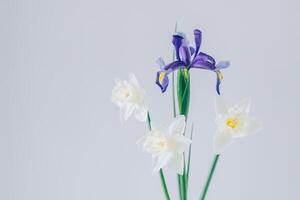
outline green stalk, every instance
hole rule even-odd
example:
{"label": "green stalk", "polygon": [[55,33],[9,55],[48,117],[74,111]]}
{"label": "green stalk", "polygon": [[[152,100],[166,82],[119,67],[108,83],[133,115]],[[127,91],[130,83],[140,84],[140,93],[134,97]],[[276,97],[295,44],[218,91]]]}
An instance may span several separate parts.
{"label": "green stalk", "polygon": [[167,187],[166,182],[164,176],[163,170],[161,168],[159,172],[160,176],[161,182],[163,189],[165,197],[166,200],[170,200],[170,198]]}
{"label": "green stalk", "polygon": [[[179,69],[177,75],[177,94],[179,110],[179,114],[185,116],[187,121],[187,119],[189,110],[190,96],[190,77],[188,69]],[[181,196],[181,200],[186,200],[187,198],[187,175],[185,163],[184,161],[184,168],[183,175],[178,175],[178,179],[180,180],[180,184],[181,188],[180,187]],[[183,153],[184,159],[185,161],[185,156]]]}
{"label": "green stalk", "polygon": [[[192,144],[190,144],[188,153],[188,157],[187,170],[187,187],[188,189],[188,184],[190,169],[190,162],[192,150]],[[192,140],[194,127],[193,122],[192,125],[190,137],[190,140]]]}
{"label": "green stalk", "polygon": [[210,184],[212,178],[217,164],[219,159],[219,155],[220,157],[219,153],[218,155],[215,155],[212,163],[208,177],[207,177],[205,185],[203,190],[201,194],[200,200],[205,200],[206,195]]}
{"label": "green stalk", "polygon": [[183,200],[183,193],[182,189],[183,191],[182,182],[181,175],[177,174],[177,180],[178,184],[179,194],[180,200]]}
{"label": "green stalk", "polygon": [[184,115],[186,117],[186,121],[187,119],[189,110],[190,96],[190,77],[189,70],[185,68],[184,69],[180,69],[178,70],[177,85],[177,94],[179,110],[180,115]]}
{"label": "green stalk", "polygon": [[[175,92],[175,76],[173,71],[172,74],[172,96],[173,112],[173,117],[175,118],[177,116],[176,111],[176,107]],[[176,51],[175,53],[175,48],[173,48],[172,56],[172,60],[175,61],[175,57]],[[177,23],[176,21],[174,33],[175,32],[176,34],[177,30]]]}
{"label": "green stalk", "polygon": [[[170,197],[167,186],[164,176],[163,170],[161,169],[160,169],[159,173],[162,186],[164,194],[166,200],[170,200]],[[152,128],[151,127],[151,120],[150,115],[148,110],[147,117],[147,122],[150,132]]]}
{"label": "green stalk", "polygon": [[[176,73],[172,72],[172,98],[173,114],[174,119],[177,115],[176,110],[176,102],[175,93],[176,95],[175,90],[175,74]],[[177,174],[177,178],[179,194],[180,200],[184,200],[184,199],[183,192],[184,194],[183,187],[183,183],[181,175]],[[175,60],[175,56],[176,52],[175,53],[175,48],[174,48],[172,53],[172,57],[173,61]],[[177,31],[177,23],[176,21],[174,33],[178,32]]]}
{"label": "green stalk", "polygon": [[[175,80],[174,71],[172,74],[172,94],[173,110],[173,114],[174,118],[178,115],[176,114],[175,93]],[[184,200],[183,192],[182,179],[181,175],[177,174],[177,178],[179,194],[180,200]],[[173,62],[175,58],[175,52],[173,49]]]}
{"label": "green stalk", "polygon": [[[185,163],[184,161],[184,166],[183,175],[181,176],[182,182],[182,192],[183,200],[187,200],[187,186],[186,171]],[[184,158],[185,160],[185,157]]]}

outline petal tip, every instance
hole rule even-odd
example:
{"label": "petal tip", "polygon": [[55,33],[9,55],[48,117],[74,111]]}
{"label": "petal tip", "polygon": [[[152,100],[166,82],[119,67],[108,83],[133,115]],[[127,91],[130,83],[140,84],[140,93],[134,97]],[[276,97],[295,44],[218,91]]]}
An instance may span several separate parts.
{"label": "petal tip", "polygon": [[201,34],[202,32],[198,29],[194,29],[194,34],[196,35],[197,34]]}

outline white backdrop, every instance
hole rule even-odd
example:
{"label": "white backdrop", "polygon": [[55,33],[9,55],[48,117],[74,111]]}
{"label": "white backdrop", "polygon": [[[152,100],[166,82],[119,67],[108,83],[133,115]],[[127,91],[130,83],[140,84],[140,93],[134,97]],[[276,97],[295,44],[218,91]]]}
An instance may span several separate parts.
{"label": "white backdrop", "polygon": [[[118,109],[109,101],[115,77],[126,78],[133,71],[147,91],[147,98],[154,120],[164,123],[171,120],[171,97],[169,92],[162,95],[155,84],[156,60],[160,55],[170,62],[172,49],[171,38],[176,20],[180,30],[186,32],[191,39],[193,28],[200,28],[203,33],[202,51],[211,53],[217,60],[230,59],[232,66],[224,72],[224,80],[221,87],[224,96],[233,102],[245,97],[253,97],[252,113],[263,121],[264,127],[260,134],[237,142],[222,155],[207,198],[213,200],[225,199],[232,200],[300,199],[299,125],[299,44],[300,28],[299,0],[284,0],[170,1],[142,1],[138,0],[116,1],[90,0],[83,1],[65,0],[0,0],[0,194],[0,200],[88,200],[111,199],[156,200],[163,199],[158,176],[151,173],[151,158],[134,144],[148,130],[145,124],[130,120],[124,125],[120,125]],[[195,69],[192,73],[192,97],[190,118],[195,124],[191,170],[190,199],[198,199],[212,156],[212,136],[215,130],[213,101],[215,93],[215,74]],[[172,172],[166,172],[167,179],[173,199],[177,198],[175,176]]]}

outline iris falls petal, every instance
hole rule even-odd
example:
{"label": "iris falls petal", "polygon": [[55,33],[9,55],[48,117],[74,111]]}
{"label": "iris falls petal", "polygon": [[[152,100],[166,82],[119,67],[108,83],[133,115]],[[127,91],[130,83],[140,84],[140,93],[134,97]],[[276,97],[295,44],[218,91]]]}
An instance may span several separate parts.
{"label": "iris falls petal", "polygon": [[165,92],[167,88],[169,83],[169,79],[168,76],[167,71],[162,71],[164,70],[157,72],[156,84],[160,87],[162,92]]}
{"label": "iris falls petal", "polygon": [[223,78],[222,72],[219,70],[217,72],[216,70],[217,77],[216,90],[219,95],[220,95],[220,85]]}
{"label": "iris falls petal", "polygon": [[173,72],[179,68],[183,68],[185,67],[185,63],[181,61],[175,61],[165,66],[159,71],[157,72],[156,83],[161,89],[162,92],[165,92],[168,86],[169,82],[169,80],[168,75]]}

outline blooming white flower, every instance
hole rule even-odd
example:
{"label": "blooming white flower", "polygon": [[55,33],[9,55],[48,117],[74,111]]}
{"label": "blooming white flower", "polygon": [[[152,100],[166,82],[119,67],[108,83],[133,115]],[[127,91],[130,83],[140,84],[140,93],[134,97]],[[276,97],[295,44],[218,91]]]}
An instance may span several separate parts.
{"label": "blooming white flower", "polygon": [[215,107],[216,105],[216,116],[217,132],[214,138],[214,151],[217,155],[223,152],[224,148],[230,144],[234,138],[243,137],[250,135],[256,132],[261,127],[261,123],[254,119],[249,116],[249,114],[251,103],[249,99],[242,100],[242,101],[231,107],[228,107],[224,100],[220,97],[217,97]]}
{"label": "blooming white flower", "polygon": [[145,91],[140,87],[138,82],[134,74],[130,74],[129,77],[129,81],[123,80],[117,80],[115,81],[115,85],[112,91],[112,102],[116,104],[120,109],[120,117],[122,122],[127,120],[133,113],[137,119],[141,121],[146,121],[147,117],[147,108],[144,101],[145,93]]}
{"label": "blooming white flower", "polygon": [[152,155],[153,160],[154,172],[158,172],[161,168],[168,167],[175,169],[178,174],[183,174],[183,167],[184,163],[183,152],[188,148],[191,143],[191,140],[185,137],[183,134],[184,133],[186,124],[184,116],[177,116],[167,129],[163,129],[152,125],[152,130],[145,136],[141,140],[144,150]]}

